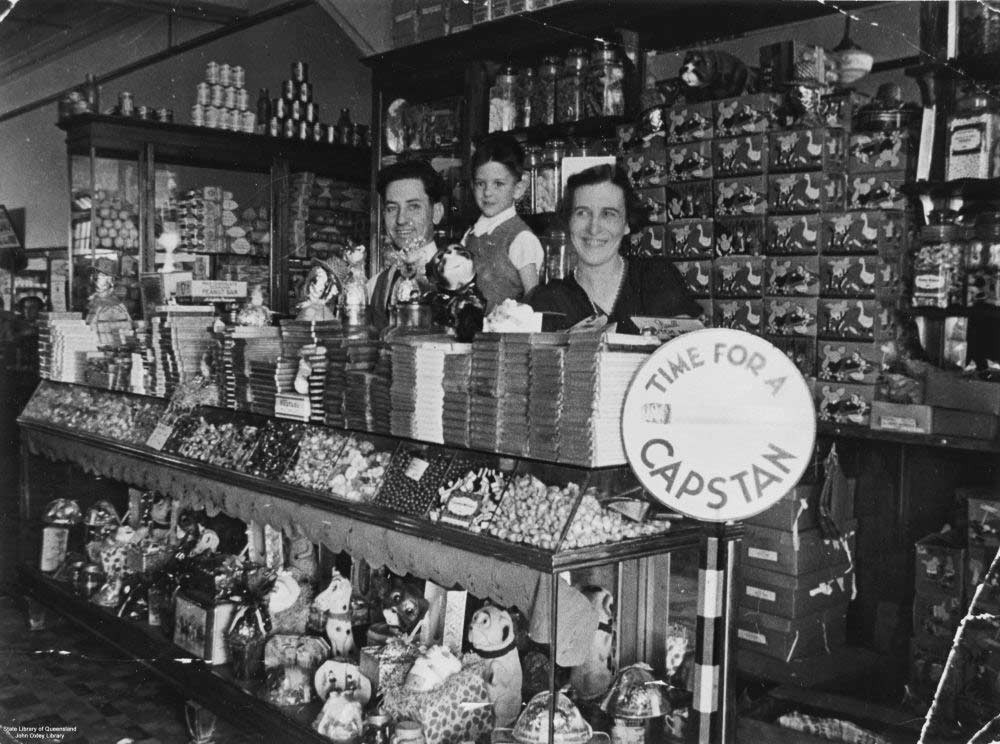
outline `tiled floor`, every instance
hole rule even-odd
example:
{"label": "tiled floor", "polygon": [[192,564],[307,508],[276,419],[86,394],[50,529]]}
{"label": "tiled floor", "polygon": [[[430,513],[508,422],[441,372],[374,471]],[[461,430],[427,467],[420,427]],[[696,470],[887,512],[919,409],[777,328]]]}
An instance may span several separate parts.
{"label": "tiled floor", "polygon": [[[114,650],[58,616],[48,613],[46,628],[29,632],[23,598],[0,595],[0,742],[6,741],[3,731],[22,744],[114,744],[128,738],[136,744],[185,744],[191,740],[184,722],[184,700],[178,693],[160,683],[137,662],[124,658]],[[236,744],[246,739],[218,720],[219,741]],[[50,730],[67,727],[64,736]]]}

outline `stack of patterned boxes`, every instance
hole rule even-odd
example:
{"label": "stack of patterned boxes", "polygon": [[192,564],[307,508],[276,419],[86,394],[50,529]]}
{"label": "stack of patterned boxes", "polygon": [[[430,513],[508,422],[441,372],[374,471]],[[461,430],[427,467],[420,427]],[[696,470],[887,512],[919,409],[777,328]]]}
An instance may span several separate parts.
{"label": "stack of patterned boxes", "polygon": [[529,406],[528,410],[529,436],[528,448],[531,456],[541,459],[558,460],[558,447],[563,399],[564,363],[567,339],[564,333],[538,333],[531,336],[529,356]]}
{"label": "stack of patterned boxes", "polygon": [[456,344],[456,351],[445,358],[443,386],[444,394],[442,410],[442,424],[444,443],[466,447],[470,446],[470,393],[469,382],[472,366],[472,350],[470,345]]}
{"label": "stack of patterned boxes", "polygon": [[786,663],[834,653],[846,643],[846,616],[848,604],[854,596],[854,550],[856,522],[853,518],[853,482],[837,474],[831,484],[829,504],[821,503],[822,486],[818,483],[803,482],[797,485],[776,505],[746,521],[746,533],[741,545],[736,624],[739,667],[751,673],[774,665],[760,656]]}

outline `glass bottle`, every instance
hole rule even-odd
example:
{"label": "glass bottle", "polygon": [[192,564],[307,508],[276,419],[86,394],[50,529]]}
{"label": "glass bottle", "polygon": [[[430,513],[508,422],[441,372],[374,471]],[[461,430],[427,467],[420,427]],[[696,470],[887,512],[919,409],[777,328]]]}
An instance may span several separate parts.
{"label": "glass bottle", "polygon": [[349,108],[342,108],[337,122],[335,126],[335,139],[338,144],[347,145],[351,145],[353,140],[354,132],[354,125],[351,117]]}
{"label": "glass bottle", "polygon": [[551,213],[556,211],[561,193],[561,166],[567,144],[561,140],[550,140],[545,143],[534,179],[534,202],[533,209],[534,213]]}
{"label": "glass bottle", "polygon": [[625,88],[624,84],[625,70],[616,48],[608,42],[601,41],[594,49],[591,56],[587,84],[585,115],[590,117],[613,116],[623,116],[625,112]]}
{"label": "glass bottle", "polygon": [[546,125],[552,125],[556,123],[556,101],[557,81],[560,69],[560,59],[555,56],[545,56],[537,72],[532,109],[531,126]]}
{"label": "glass bottle", "polygon": [[570,246],[567,233],[563,230],[555,228],[548,232],[544,245],[545,253],[545,281],[549,282],[558,279],[564,279],[570,275],[575,264],[575,254]]}
{"label": "glass bottle", "polygon": [[518,204],[518,211],[522,213],[531,214],[535,214],[535,181],[541,157],[541,152],[539,147],[530,145],[524,148],[524,172],[523,177],[526,183],[526,187],[524,195]]}
{"label": "glass bottle", "polygon": [[1000,306],[1000,212],[986,212],[979,215],[976,221],[973,239],[969,241],[966,250],[966,299],[968,305],[987,305]]}
{"label": "glass bottle", "polygon": [[490,89],[489,96],[489,109],[488,132],[508,131],[514,128],[516,113],[516,89],[517,77],[513,67],[505,67],[499,73]]}
{"label": "glass bottle", "polygon": [[557,105],[556,118],[559,123],[570,123],[578,121],[585,116],[583,108],[585,92],[585,80],[588,61],[586,54],[582,49],[574,48],[569,53],[564,62],[557,85]]}
{"label": "glass bottle", "polygon": [[534,68],[526,67],[521,72],[518,79],[516,91],[516,101],[515,128],[525,128],[532,125],[532,112],[535,96],[535,89],[537,81]]}
{"label": "glass bottle", "polygon": [[89,72],[86,76],[86,80],[83,93],[85,98],[88,112],[96,114],[100,114],[100,86],[97,84],[95,75]]}
{"label": "glass bottle", "polygon": [[914,257],[912,304],[917,307],[945,308],[964,305],[966,290],[964,278],[964,245],[960,227],[940,214],[932,213],[933,223],[922,228],[919,246]]}

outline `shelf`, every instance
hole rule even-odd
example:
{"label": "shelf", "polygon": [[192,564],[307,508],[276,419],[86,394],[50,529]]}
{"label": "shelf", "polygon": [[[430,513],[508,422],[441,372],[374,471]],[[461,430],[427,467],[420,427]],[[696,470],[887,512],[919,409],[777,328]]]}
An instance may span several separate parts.
{"label": "shelf", "polygon": [[829,422],[817,422],[817,436],[829,436],[877,441],[908,445],[970,451],[1000,453],[1000,440],[989,440],[928,434],[913,434],[875,430],[859,426],[834,424]]}
{"label": "shelf", "polygon": [[936,74],[949,79],[960,81],[966,80],[971,81],[994,82],[1000,74],[1000,52],[976,55],[968,55],[945,61],[935,61],[906,68],[905,72],[907,76],[915,78],[930,74]]}
{"label": "shelf", "polygon": [[935,320],[942,320],[953,317],[979,318],[993,320],[1000,320],[1000,306],[984,304],[979,304],[967,307],[940,308],[926,307],[918,307],[904,308],[899,311],[902,315],[912,317],[923,317]]}
{"label": "shelf", "polygon": [[556,139],[599,139],[617,137],[617,127],[632,121],[630,117],[595,117],[572,122],[518,128],[505,132],[515,137],[526,140],[530,143],[542,144],[545,140]]}
{"label": "shelf", "polygon": [[[681,49],[696,43],[739,35],[758,29],[796,22],[838,12],[833,6],[820,3],[793,3],[768,0],[756,4],[752,13],[741,0],[678,0],[669,4],[646,0],[574,0],[538,10],[519,13],[473,26],[468,30],[374,55],[362,60],[375,71],[375,86],[399,87],[395,84],[414,75],[424,75],[432,68],[462,70],[466,65],[488,59],[535,65],[543,54],[557,53],[573,46],[591,46],[595,37],[621,28],[639,32],[641,45],[648,49]],[[872,3],[855,3],[859,7]]]}
{"label": "shelf", "polygon": [[289,139],[178,124],[171,124],[106,115],[82,114],[60,121],[57,125],[65,131],[68,150],[72,155],[86,155],[93,146],[99,157],[136,158],[146,144],[153,145],[155,163],[269,172],[275,159],[287,160],[291,171],[309,171],[332,175],[345,180],[367,183],[370,175],[370,149]]}
{"label": "shelf", "polygon": [[904,184],[900,190],[909,196],[914,197],[928,196],[934,199],[942,199],[958,197],[975,200],[995,200],[1000,201],[1000,178],[990,179],[979,179],[968,178],[949,181],[920,181]]}
{"label": "shelf", "polygon": [[[684,520],[664,534],[554,553],[394,512],[365,503],[346,501],[301,487],[269,481],[141,446],[126,444],[86,433],[79,433],[21,417],[19,421],[23,436],[38,448],[58,451],[60,458],[82,463],[99,474],[120,479],[123,473],[133,473],[147,482],[130,484],[166,491],[197,492],[217,486],[222,491],[234,489],[263,504],[275,498],[288,505],[311,507],[338,518],[338,526],[349,529],[360,542],[375,544],[385,530],[455,549],[472,561],[477,556],[515,564],[546,574],[578,569],[605,563],[629,560],[697,546],[702,533],[700,525]],[[253,504],[245,507],[252,512]]]}
{"label": "shelf", "polygon": [[314,744],[329,743],[329,739],[312,730],[311,723],[319,711],[319,703],[279,709],[254,694],[255,687],[240,684],[233,679],[228,665],[209,666],[168,640],[159,629],[144,623],[124,621],[108,611],[73,594],[67,585],[49,578],[31,565],[21,564],[18,573],[19,587],[25,594],[100,638],[124,654],[137,660],[164,682],[174,687],[188,698],[199,700],[242,730],[253,733],[263,742],[275,741]]}

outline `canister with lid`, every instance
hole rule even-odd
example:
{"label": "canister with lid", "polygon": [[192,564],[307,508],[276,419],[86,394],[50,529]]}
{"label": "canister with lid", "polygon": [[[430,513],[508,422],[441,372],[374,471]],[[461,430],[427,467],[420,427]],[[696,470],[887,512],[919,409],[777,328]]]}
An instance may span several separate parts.
{"label": "canister with lid", "polygon": [[543,60],[537,72],[533,97],[531,117],[531,126],[546,125],[556,124],[556,98],[557,82],[560,70],[560,59],[555,56],[546,56]]}
{"label": "canister with lid", "polygon": [[1000,212],[986,212],[979,215],[975,224],[974,236],[966,247],[966,300],[968,305],[987,305],[1000,306]]}
{"label": "canister with lid", "polygon": [[561,140],[550,140],[545,143],[535,175],[534,182],[534,213],[549,213],[555,211],[559,201],[561,189],[561,166],[567,144]]}
{"label": "canister with lid", "polygon": [[523,199],[519,207],[519,211],[531,214],[536,213],[535,206],[535,181],[541,158],[541,151],[538,146],[531,145],[524,147],[524,178],[526,182],[526,187]]}
{"label": "canister with lid", "polygon": [[919,245],[914,256],[912,304],[917,307],[945,308],[964,305],[966,289],[963,274],[965,266],[962,228],[945,216],[939,216],[937,221],[922,228]]}
{"label": "canister with lid", "polygon": [[605,116],[623,116],[625,112],[625,71],[624,66],[616,48],[608,42],[602,41],[594,48],[590,60],[585,111],[585,115],[594,117]]}
{"label": "canister with lid", "polygon": [[523,128],[531,126],[532,118],[532,108],[534,104],[534,92],[537,81],[535,70],[530,67],[526,67],[519,73],[516,90],[515,128]]}
{"label": "canister with lid", "polygon": [[575,48],[569,52],[564,61],[557,85],[557,105],[556,118],[559,123],[573,123],[585,117],[584,102],[586,86],[586,72],[588,64],[588,58],[583,49]]}
{"label": "canister with lid", "polygon": [[965,178],[989,178],[1000,175],[1000,171],[994,157],[994,150],[1000,137],[1000,114],[989,103],[989,99],[983,95],[976,95],[965,99],[960,105],[958,110],[948,121],[945,179],[950,180]]}
{"label": "canister with lid", "polygon": [[567,278],[575,265],[575,254],[569,241],[567,233],[563,230],[556,228],[547,233],[543,242],[543,246],[545,253],[545,261],[544,282]]}
{"label": "canister with lid", "polygon": [[509,131],[515,127],[517,100],[516,101],[517,76],[513,67],[505,67],[498,73],[494,82],[490,89],[489,96],[488,132]]}

